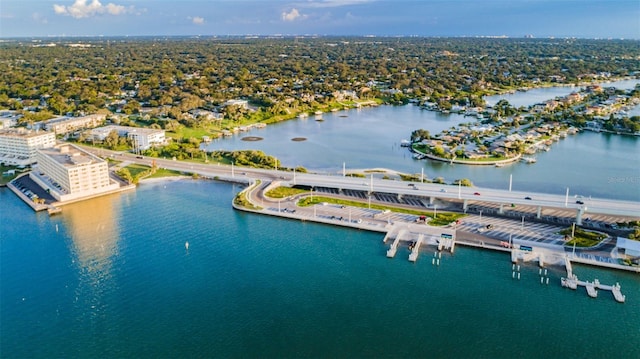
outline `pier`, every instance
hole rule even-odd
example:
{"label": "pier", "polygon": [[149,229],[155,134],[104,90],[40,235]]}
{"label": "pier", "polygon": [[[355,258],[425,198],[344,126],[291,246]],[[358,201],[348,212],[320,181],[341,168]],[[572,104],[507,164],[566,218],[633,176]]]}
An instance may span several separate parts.
{"label": "pier", "polygon": [[424,237],[424,235],[422,234],[420,234],[417,240],[413,246],[411,253],[409,256],[409,261],[414,262],[416,261],[419,253],[419,249]]}
{"label": "pier", "polygon": [[[406,230],[404,229],[400,229],[394,240],[386,254],[388,258],[392,258],[396,255],[398,245],[402,237],[406,232]],[[392,231],[388,232],[391,233],[391,232]],[[387,238],[386,235],[385,238]]]}
{"label": "pier", "polygon": [[410,223],[408,224],[396,223],[391,225],[383,240],[384,243],[392,239],[394,240],[385,254],[389,259],[394,257],[401,242],[409,242],[409,248],[412,252],[409,256],[409,261],[415,262],[419,255],[419,251],[422,245],[432,245],[437,246],[438,251],[445,249],[453,253],[455,246],[455,229],[438,227],[432,227],[427,225]]}
{"label": "pier", "polygon": [[561,286],[574,290],[581,286],[585,288],[588,295],[593,298],[596,298],[598,294],[598,289],[600,290],[611,291],[615,300],[620,303],[624,303],[626,299],[626,296],[622,294],[619,283],[612,285],[607,285],[601,284],[599,280],[595,278],[593,282],[579,280],[572,270],[572,266],[569,258],[565,258],[565,267],[567,271],[567,278],[561,277]]}

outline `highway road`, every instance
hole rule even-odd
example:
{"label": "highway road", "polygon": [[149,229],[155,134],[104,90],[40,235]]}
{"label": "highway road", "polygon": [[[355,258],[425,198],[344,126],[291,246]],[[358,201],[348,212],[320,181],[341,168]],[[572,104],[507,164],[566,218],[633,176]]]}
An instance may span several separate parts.
{"label": "highway road", "polygon": [[457,186],[429,183],[422,183],[388,180],[372,177],[365,178],[349,177],[334,175],[289,172],[224,165],[216,163],[205,164],[139,156],[133,154],[88,147],[83,147],[93,153],[103,157],[111,157],[116,160],[132,162],[151,166],[154,160],[159,167],[178,171],[194,173],[204,176],[212,177],[217,176],[235,179],[239,181],[255,179],[268,180],[280,180],[289,185],[296,185],[345,189],[361,191],[430,197],[446,200],[461,200],[502,204],[506,206],[513,204],[517,205],[538,206],[545,208],[570,209],[584,213],[599,214],[640,218],[640,202],[593,198],[587,198],[540,193],[512,191],[486,188]]}

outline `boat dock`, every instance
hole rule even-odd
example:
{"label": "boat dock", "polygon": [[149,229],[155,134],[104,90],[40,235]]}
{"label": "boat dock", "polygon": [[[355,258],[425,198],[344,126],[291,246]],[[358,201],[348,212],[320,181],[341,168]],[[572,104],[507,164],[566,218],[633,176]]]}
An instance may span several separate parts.
{"label": "boat dock", "polygon": [[[406,232],[406,230],[404,229],[400,229],[402,230],[399,230],[394,240],[389,249],[388,249],[386,254],[388,258],[392,258],[396,255],[398,245],[401,239]],[[386,237],[385,235],[385,242],[388,238],[388,233]],[[392,231],[388,232],[391,233]]]}
{"label": "boat dock", "polygon": [[596,298],[598,294],[598,289],[600,290],[611,291],[615,300],[620,303],[624,303],[626,299],[626,296],[622,294],[619,283],[612,285],[607,285],[601,284],[599,280],[595,278],[593,282],[579,280],[572,270],[572,266],[569,258],[565,258],[565,267],[567,271],[567,278],[561,277],[561,286],[575,290],[580,286],[585,287],[588,295],[592,298]]}
{"label": "boat dock", "polygon": [[392,239],[393,241],[386,253],[388,258],[394,257],[401,242],[409,242],[408,247],[411,252],[409,256],[409,261],[414,262],[417,260],[421,246],[426,245],[432,245],[437,246],[438,251],[448,250],[453,254],[455,246],[455,229],[429,226],[424,224],[394,224],[389,229],[383,240],[384,243]]}
{"label": "boat dock", "polygon": [[409,261],[414,262],[416,261],[419,253],[419,249],[425,235],[421,234],[420,234],[417,240],[413,245],[412,250],[411,248],[411,253],[409,256]]}

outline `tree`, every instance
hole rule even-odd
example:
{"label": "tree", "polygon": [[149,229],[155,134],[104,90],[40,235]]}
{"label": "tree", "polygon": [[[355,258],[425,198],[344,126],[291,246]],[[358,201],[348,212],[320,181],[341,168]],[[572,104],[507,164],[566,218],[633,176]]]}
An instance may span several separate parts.
{"label": "tree", "polygon": [[113,130],[109,132],[109,134],[105,137],[104,142],[105,146],[106,146],[111,149],[115,149],[118,146],[119,142],[119,135],[117,131]]}
{"label": "tree", "polygon": [[421,129],[417,129],[419,130],[414,130],[411,135],[411,141],[414,142],[419,142],[425,139],[430,139],[430,132],[427,130]]}

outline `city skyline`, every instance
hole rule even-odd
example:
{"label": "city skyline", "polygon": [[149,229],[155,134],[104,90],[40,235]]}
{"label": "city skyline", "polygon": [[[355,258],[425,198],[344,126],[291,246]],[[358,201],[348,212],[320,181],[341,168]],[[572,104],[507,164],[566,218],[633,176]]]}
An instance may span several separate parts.
{"label": "city skyline", "polygon": [[191,0],[178,2],[161,0],[3,0],[0,6],[0,37],[93,36],[146,36],[303,35],[404,36],[449,36],[453,37],[474,36],[612,38],[640,39],[640,3],[634,0],[605,1],[601,0],[574,1],[570,0],[551,1],[545,0],[483,1],[457,0],[451,1],[419,0],[283,0],[269,1],[247,0]]}

